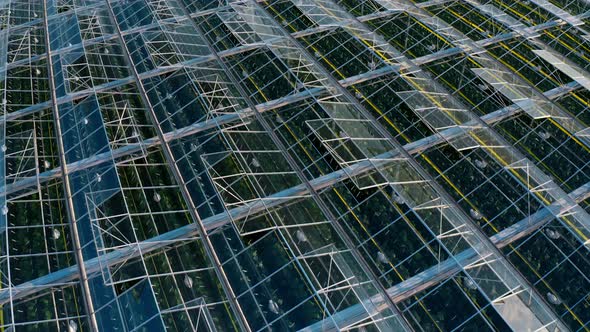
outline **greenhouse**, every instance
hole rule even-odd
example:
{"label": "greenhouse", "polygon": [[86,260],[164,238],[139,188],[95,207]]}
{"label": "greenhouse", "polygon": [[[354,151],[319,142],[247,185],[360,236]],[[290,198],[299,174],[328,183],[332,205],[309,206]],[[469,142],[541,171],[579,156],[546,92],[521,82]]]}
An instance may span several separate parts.
{"label": "greenhouse", "polygon": [[590,331],[590,0],[0,0],[0,85],[2,118],[0,136],[0,331]]}

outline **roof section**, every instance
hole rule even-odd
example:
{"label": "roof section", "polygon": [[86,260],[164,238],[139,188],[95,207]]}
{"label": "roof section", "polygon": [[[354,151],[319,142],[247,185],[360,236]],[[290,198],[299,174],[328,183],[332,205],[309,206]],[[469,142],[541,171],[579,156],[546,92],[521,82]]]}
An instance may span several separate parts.
{"label": "roof section", "polygon": [[401,330],[510,330],[561,331],[590,329],[590,95],[590,4],[586,0],[512,1],[501,0],[435,1],[385,0],[105,0],[11,0],[0,3],[0,80],[2,99],[0,222],[0,330],[120,331]]}

